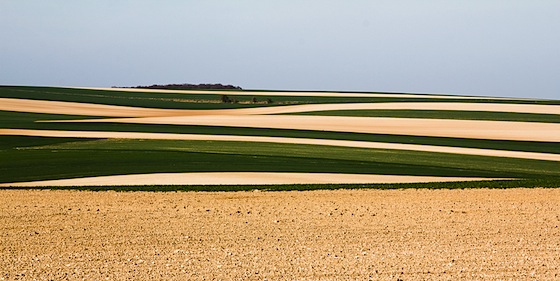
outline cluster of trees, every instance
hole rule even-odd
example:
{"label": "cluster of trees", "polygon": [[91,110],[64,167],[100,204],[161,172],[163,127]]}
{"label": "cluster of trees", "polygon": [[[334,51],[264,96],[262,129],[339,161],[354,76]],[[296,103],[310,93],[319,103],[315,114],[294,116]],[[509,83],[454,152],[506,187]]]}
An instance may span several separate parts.
{"label": "cluster of trees", "polygon": [[[232,98],[226,95],[222,95],[221,98],[222,103],[239,103],[239,102],[236,98]],[[255,97],[252,97],[251,99],[251,103],[255,103],[254,104],[262,102]],[[264,101],[263,102],[267,104],[271,104],[275,102],[272,99],[268,98]]]}
{"label": "cluster of trees", "polygon": [[238,86],[218,84],[188,84],[170,84],[160,85],[156,84],[149,86],[140,86],[132,87],[130,88],[151,89],[174,89],[197,90],[242,90],[242,88]]}
{"label": "cluster of trees", "polygon": [[230,98],[230,97],[226,95],[222,95],[221,98],[222,103],[238,103],[238,100],[234,98]]}

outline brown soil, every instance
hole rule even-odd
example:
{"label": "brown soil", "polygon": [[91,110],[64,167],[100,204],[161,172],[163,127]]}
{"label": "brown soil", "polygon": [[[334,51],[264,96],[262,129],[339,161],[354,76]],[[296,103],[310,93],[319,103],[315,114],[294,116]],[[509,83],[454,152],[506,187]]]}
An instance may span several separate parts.
{"label": "brown soil", "polygon": [[289,192],[183,193],[43,191],[0,190],[0,280],[82,280],[279,280],[508,280],[559,280],[560,271],[560,189],[480,190],[380,190]]}

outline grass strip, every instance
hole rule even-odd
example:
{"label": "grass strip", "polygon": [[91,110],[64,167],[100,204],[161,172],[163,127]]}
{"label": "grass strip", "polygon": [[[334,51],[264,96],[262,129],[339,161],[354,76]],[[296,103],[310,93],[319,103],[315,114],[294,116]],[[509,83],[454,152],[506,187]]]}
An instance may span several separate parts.
{"label": "grass strip", "polygon": [[306,184],[278,185],[196,185],[192,186],[182,185],[157,185],[135,186],[71,186],[49,187],[0,187],[0,190],[70,190],[93,191],[142,192],[227,192],[250,191],[302,191],[325,190],[358,189],[373,189],[384,190],[407,189],[499,189],[522,188],[560,188],[560,178],[542,178],[540,179],[504,180],[484,181],[452,182],[416,183],[371,184]]}
{"label": "grass strip", "polygon": [[9,161],[0,161],[0,182],[4,183],[130,174],[200,172],[284,172],[368,174],[468,177],[505,178],[526,178],[559,177],[558,162],[522,159],[396,150],[370,149],[292,144],[209,141],[138,140],[110,139],[78,139],[46,138],[39,140],[34,137],[2,137],[0,143],[3,147],[0,151],[0,159],[9,159]]}
{"label": "grass strip", "polygon": [[[532,104],[560,104],[558,100],[519,100],[497,99],[450,99],[428,98],[420,95],[416,98],[366,97],[320,97],[298,96],[281,96],[275,95],[254,97],[262,103],[252,103],[253,97],[249,95],[237,95],[233,92],[227,96],[240,102],[238,103],[221,103],[221,94],[199,94],[156,93],[150,92],[126,92],[48,87],[10,86],[0,86],[0,97],[60,101],[78,102],[141,107],[154,108],[183,109],[219,109],[270,106],[286,104],[348,103],[404,102],[458,102]],[[268,99],[273,100],[271,104],[263,103]]]}

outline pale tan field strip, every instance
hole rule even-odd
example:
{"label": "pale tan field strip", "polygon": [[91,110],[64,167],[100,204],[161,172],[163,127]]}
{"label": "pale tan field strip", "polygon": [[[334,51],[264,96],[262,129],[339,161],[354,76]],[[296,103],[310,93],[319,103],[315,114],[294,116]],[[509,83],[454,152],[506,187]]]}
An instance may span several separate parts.
{"label": "pale tan field strip", "polygon": [[245,172],[218,172],[196,173],[162,173],[88,177],[68,179],[37,181],[17,183],[1,183],[0,187],[28,187],[51,186],[111,186],[134,185],[263,185],[286,184],[355,184],[378,183],[407,183],[430,182],[472,181],[489,180],[497,180],[492,178],[446,177],[414,176],[397,175],[353,174],[315,173]]}
{"label": "pale tan field strip", "polygon": [[159,133],[123,132],[95,131],[70,131],[48,130],[6,129],[0,129],[0,135],[38,136],[43,137],[91,138],[134,139],[175,140],[193,140],[216,141],[261,142],[318,145],[363,148],[406,150],[432,152],[487,156],[519,158],[552,161],[560,161],[560,154],[514,151],[487,149],[454,147],[426,145],[406,144],[374,142],[341,140],[316,139],[277,137],[247,136],[219,135],[187,134]]}
{"label": "pale tan field strip", "polygon": [[194,125],[263,128],[326,131],[361,133],[405,135],[443,137],[527,141],[560,142],[560,124],[552,123],[496,121],[405,118],[357,117],[323,116],[279,115],[205,115],[201,116],[183,116],[161,117],[92,119],[84,120],[59,120],[50,122],[75,122],[79,123],[96,122],[143,124]]}
{"label": "pale tan field strip", "polygon": [[455,190],[351,190],[291,192],[243,192],[193,193],[46,191],[0,190],[0,280],[399,280],[560,280],[560,189],[534,189],[498,190],[477,189]]}
{"label": "pale tan field strip", "polygon": [[426,98],[449,99],[479,99],[483,100],[487,99],[502,100],[525,100],[518,98],[486,97],[470,96],[458,96],[425,94],[402,94],[380,93],[355,93],[347,92],[343,93],[339,92],[300,92],[270,91],[261,92],[257,91],[219,91],[197,90],[177,90],[155,89],[114,88],[77,87],[66,87],[73,89],[83,89],[92,90],[111,91],[132,92],[161,93],[192,94],[228,95],[268,96],[295,96],[318,97],[360,97],[364,98],[369,97],[376,98],[374,97],[405,98]]}
{"label": "pale tan field strip", "polygon": [[184,110],[162,109],[158,109],[134,107],[96,104],[72,102],[38,100],[20,99],[6,98],[0,98],[0,110],[22,112],[36,113],[53,114],[80,115],[89,116],[118,117],[141,117],[158,116],[181,115],[187,112]]}
{"label": "pale tan field strip", "polygon": [[555,114],[560,115],[560,105],[514,104],[486,103],[419,102],[359,103],[321,104],[309,104],[230,109],[208,110],[194,110],[160,109],[124,106],[71,102],[4,98],[0,98],[0,110],[37,113],[117,117],[140,117],[173,116],[212,115],[243,115],[296,113],[338,110],[445,110],[468,111],[507,112],[541,114]]}
{"label": "pale tan field strip", "polygon": [[307,104],[295,105],[275,106],[254,108],[234,109],[227,112],[233,114],[279,114],[343,110],[441,110],[464,111],[504,112],[515,113],[546,114],[551,114],[560,115],[560,105],[520,104],[482,103],[435,102],[385,102],[383,103],[347,103],[325,104]]}

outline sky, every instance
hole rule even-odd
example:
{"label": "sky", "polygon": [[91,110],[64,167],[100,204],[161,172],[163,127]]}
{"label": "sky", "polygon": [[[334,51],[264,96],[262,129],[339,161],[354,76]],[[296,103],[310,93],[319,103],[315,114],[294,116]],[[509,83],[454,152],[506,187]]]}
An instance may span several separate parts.
{"label": "sky", "polygon": [[230,1],[152,0],[0,0],[0,85],[84,86],[91,87],[131,86],[176,83],[217,83],[237,85],[245,89],[352,91],[428,93],[560,99],[560,0],[360,0],[285,0],[281,1],[243,0]]}

